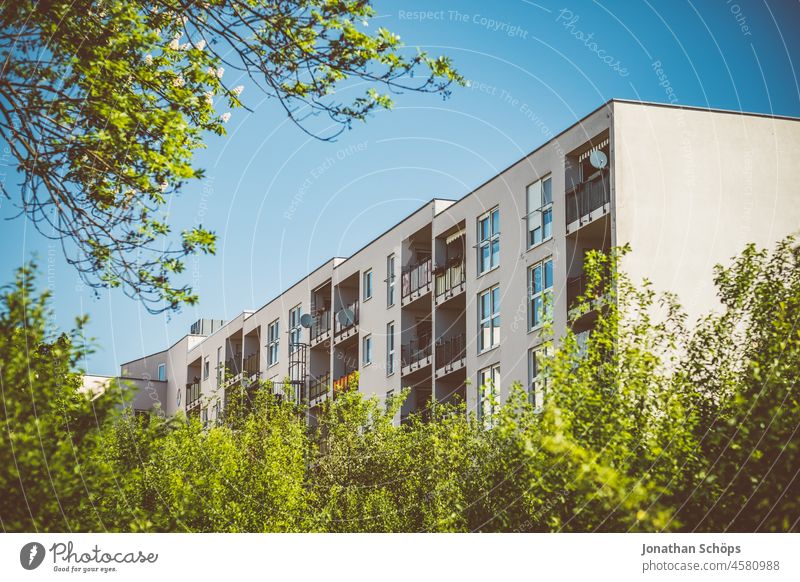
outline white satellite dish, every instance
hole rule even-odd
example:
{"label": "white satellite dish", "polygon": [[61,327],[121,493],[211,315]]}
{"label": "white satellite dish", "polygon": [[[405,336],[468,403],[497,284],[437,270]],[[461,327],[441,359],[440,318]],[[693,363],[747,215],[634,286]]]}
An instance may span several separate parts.
{"label": "white satellite dish", "polygon": [[589,157],[589,161],[592,166],[597,169],[603,169],[607,166],[608,162],[608,158],[603,152],[599,150],[595,150],[590,153]]}
{"label": "white satellite dish", "polygon": [[348,327],[353,325],[355,318],[354,313],[351,309],[345,308],[337,312],[337,317],[338,321],[342,327]]}
{"label": "white satellite dish", "polygon": [[310,314],[302,314],[300,318],[300,325],[305,328],[309,328],[311,327],[313,323],[313,319]]}

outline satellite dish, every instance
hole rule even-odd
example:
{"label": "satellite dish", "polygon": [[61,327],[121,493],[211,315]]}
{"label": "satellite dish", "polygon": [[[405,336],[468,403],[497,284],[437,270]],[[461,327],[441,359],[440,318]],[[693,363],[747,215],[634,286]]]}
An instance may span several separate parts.
{"label": "satellite dish", "polygon": [[597,169],[603,169],[607,166],[608,160],[607,156],[603,152],[599,150],[595,150],[590,153],[589,157],[589,161],[592,166]]}
{"label": "satellite dish", "polygon": [[313,321],[313,319],[310,314],[302,314],[300,318],[300,325],[305,328],[309,328],[312,327]]}
{"label": "satellite dish", "polygon": [[342,327],[348,327],[353,325],[355,318],[354,313],[351,309],[345,308],[337,312],[337,319]]}

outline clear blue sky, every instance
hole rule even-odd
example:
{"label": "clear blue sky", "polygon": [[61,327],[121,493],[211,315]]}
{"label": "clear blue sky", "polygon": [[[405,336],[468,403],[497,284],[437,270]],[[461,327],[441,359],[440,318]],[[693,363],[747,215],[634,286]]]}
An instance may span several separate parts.
{"label": "clear blue sky", "polygon": [[[197,221],[219,233],[218,255],[189,262],[186,277],[201,295],[200,305],[170,316],[154,316],[118,291],[103,292],[96,300],[55,248],[21,219],[1,223],[0,281],[10,281],[12,270],[37,251],[43,268],[42,283],[53,290],[56,323],[66,329],[79,312],[91,314],[89,333],[97,339],[98,351],[86,364],[91,373],[114,374],[119,363],[165,348],[185,334],[191,323],[201,317],[230,318],[246,308],[257,308],[333,255],[349,255],[432,197],[459,198],[611,97],[627,98],[800,116],[797,64],[800,60],[800,3],[794,0],[764,2],[713,0],[686,2],[681,0],[533,2],[518,0],[498,2],[377,1],[378,17],[369,26],[384,26],[400,34],[407,45],[450,55],[471,84],[444,101],[435,96],[397,95],[395,110],[377,115],[330,143],[315,142],[286,121],[280,107],[247,87],[242,97],[254,112],[235,111],[226,138],[211,137],[199,160],[208,172],[205,182],[191,185],[171,203],[171,221],[176,232]],[[0,217],[14,214],[11,202],[3,199]],[[654,73],[655,61],[660,61],[665,77]],[[432,11],[424,21],[415,11]]]}

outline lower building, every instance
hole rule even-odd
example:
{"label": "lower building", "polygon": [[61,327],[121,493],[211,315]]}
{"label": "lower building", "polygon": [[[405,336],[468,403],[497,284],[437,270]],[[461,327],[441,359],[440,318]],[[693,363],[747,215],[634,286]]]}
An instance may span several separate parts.
{"label": "lower building", "polygon": [[436,402],[461,400],[480,415],[483,385],[495,385],[503,398],[514,380],[527,386],[533,401],[538,402],[536,353],[544,340],[542,328],[548,318],[557,337],[570,326],[583,340],[591,330],[591,313],[578,318],[569,311],[584,288],[584,254],[629,243],[633,250],[622,265],[634,282],[648,277],[655,289],[676,292],[691,318],[716,307],[712,267],[727,262],[750,242],[768,247],[800,227],[800,119],[612,99],[459,200],[432,200],[347,258],[333,258],[255,311],[244,311],[231,321],[200,320],[187,335],[166,350],[122,364],[121,376],[158,384],[159,389],[135,401],[146,408],[157,401],[168,416],[181,412],[213,422],[223,414],[226,389],[259,379],[289,384],[295,397],[307,400],[311,409],[357,382],[359,391],[382,398],[408,387],[410,392],[397,421]]}

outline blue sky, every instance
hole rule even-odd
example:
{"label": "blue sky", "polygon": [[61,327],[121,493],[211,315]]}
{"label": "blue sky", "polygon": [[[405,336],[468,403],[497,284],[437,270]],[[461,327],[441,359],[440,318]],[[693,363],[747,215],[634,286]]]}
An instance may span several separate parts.
{"label": "blue sky", "polygon": [[[186,333],[191,323],[201,317],[230,318],[246,308],[257,308],[333,255],[347,256],[434,196],[457,199],[612,97],[800,116],[800,94],[795,63],[800,63],[800,39],[796,34],[800,5],[797,1],[569,1],[557,3],[508,0],[501,2],[375,2],[379,16],[369,26],[384,26],[401,35],[407,46],[450,55],[472,86],[455,90],[448,101],[431,95],[396,95],[394,111],[380,113],[329,143],[315,141],[287,122],[280,106],[246,85],[243,100],[254,112],[234,111],[227,137],[211,137],[198,160],[207,172],[206,180],[190,185],[170,203],[170,220],[175,232],[199,222],[219,233],[218,255],[188,261],[185,279],[199,291],[201,303],[178,314],[154,316],[118,291],[101,291],[99,298],[82,285],[59,251],[21,219],[3,222],[0,233],[2,282],[10,280],[12,270],[37,252],[43,270],[41,284],[54,292],[55,324],[68,329],[77,313],[90,313],[89,334],[97,339],[97,351],[86,363],[89,372],[115,374],[118,364],[167,347]],[[14,215],[13,201],[2,200],[0,218]],[[245,82],[226,77],[230,86]]]}

